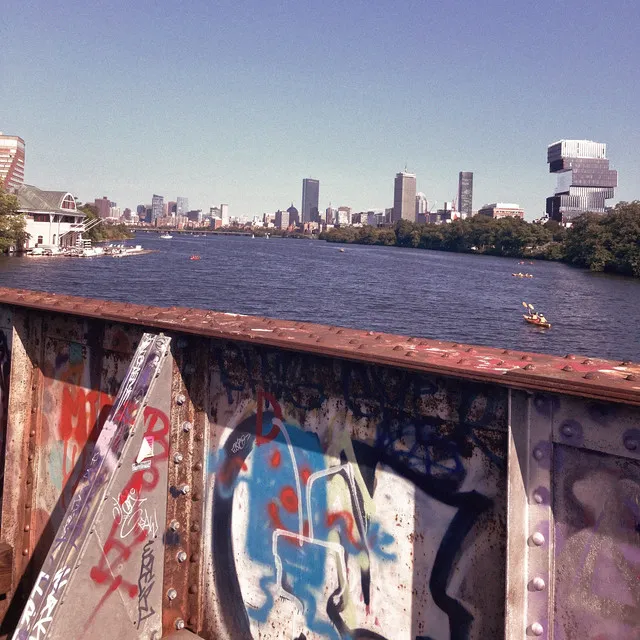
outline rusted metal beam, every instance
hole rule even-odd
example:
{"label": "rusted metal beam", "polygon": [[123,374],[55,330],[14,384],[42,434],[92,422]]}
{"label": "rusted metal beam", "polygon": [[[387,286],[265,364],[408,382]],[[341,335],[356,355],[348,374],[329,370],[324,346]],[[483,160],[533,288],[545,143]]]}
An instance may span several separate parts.
{"label": "rusted metal beam", "polygon": [[607,401],[640,405],[640,364],[591,358],[569,354],[562,357],[433,340],[314,324],[178,307],[163,308],[0,287],[0,299],[4,304],[102,319],[171,331],[271,346],[294,351],[310,353],[498,384],[513,388],[567,394]]}

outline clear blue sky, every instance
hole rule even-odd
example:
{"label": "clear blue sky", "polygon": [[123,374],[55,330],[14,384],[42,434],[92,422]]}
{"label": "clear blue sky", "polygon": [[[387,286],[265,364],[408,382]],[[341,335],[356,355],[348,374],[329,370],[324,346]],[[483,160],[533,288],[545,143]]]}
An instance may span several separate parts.
{"label": "clear blue sky", "polygon": [[454,198],[460,169],[475,172],[474,209],[488,201],[520,202],[531,219],[541,213],[555,183],[546,166],[546,145],[562,138],[585,138],[607,143],[612,166],[620,172],[616,200],[640,199],[640,4],[637,0],[538,2],[497,1],[361,0],[201,0],[177,2],[103,2],[59,0],[5,0],[2,19],[0,131],[24,137],[27,146],[26,181],[42,188],[70,190],[84,201],[106,195],[123,207],[149,202],[153,193],[188,196],[192,209],[227,202],[232,215],[257,214],[300,203],[303,177],[320,179],[320,207],[346,204],[358,210],[392,206],[394,174],[406,167],[417,175],[418,190],[439,203]]}

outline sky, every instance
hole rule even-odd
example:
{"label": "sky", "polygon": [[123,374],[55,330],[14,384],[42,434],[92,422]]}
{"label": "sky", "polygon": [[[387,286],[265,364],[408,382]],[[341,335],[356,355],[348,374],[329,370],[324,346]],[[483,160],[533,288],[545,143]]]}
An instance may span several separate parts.
{"label": "sky", "polygon": [[499,1],[365,0],[184,0],[180,2],[129,2],[50,0],[5,0],[0,35],[3,45],[0,57],[0,132],[21,136],[26,142],[25,181],[44,189],[72,191],[82,202],[106,195],[123,209],[150,202],[154,192],[170,200],[187,195],[191,209],[228,203],[231,216],[251,216],[300,203],[303,177],[320,180],[320,207],[347,205],[355,211],[392,207],[394,175],[406,169],[417,175],[417,188],[436,207],[456,198],[458,171],[474,171],[474,210],[488,202],[519,202],[530,219],[540,217],[556,183],[546,164],[546,146],[560,139],[588,139],[606,143],[611,166],[620,173],[615,201],[640,199],[640,4],[637,0],[538,2]]}

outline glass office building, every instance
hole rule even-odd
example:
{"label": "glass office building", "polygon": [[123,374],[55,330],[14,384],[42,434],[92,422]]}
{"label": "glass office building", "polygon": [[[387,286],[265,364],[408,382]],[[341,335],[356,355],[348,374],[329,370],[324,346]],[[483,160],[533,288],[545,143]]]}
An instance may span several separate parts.
{"label": "glass office building", "polygon": [[319,205],[319,180],[308,178],[303,179],[302,204],[302,222],[320,222]]}
{"label": "glass office building", "polygon": [[614,189],[617,185],[617,171],[609,169],[609,161],[606,157],[606,144],[584,140],[562,140],[548,146],[548,156],[549,172],[557,175],[557,183],[555,194],[546,200],[546,211],[550,219],[563,223],[570,223],[572,219],[586,212],[602,213],[606,211],[606,200],[614,197]]}

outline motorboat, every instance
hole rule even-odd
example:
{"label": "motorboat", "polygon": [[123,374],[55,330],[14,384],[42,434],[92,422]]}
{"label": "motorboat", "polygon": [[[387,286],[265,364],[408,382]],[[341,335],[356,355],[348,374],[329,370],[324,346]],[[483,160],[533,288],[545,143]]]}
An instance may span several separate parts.
{"label": "motorboat", "polygon": [[188,258],[192,261],[200,260],[202,258],[198,255],[193,255]]}
{"label": "motorboat", "polygon": [[173,237],[173,236],[167,233],[160,235],[160,238],[163,239],[172,239]]}

